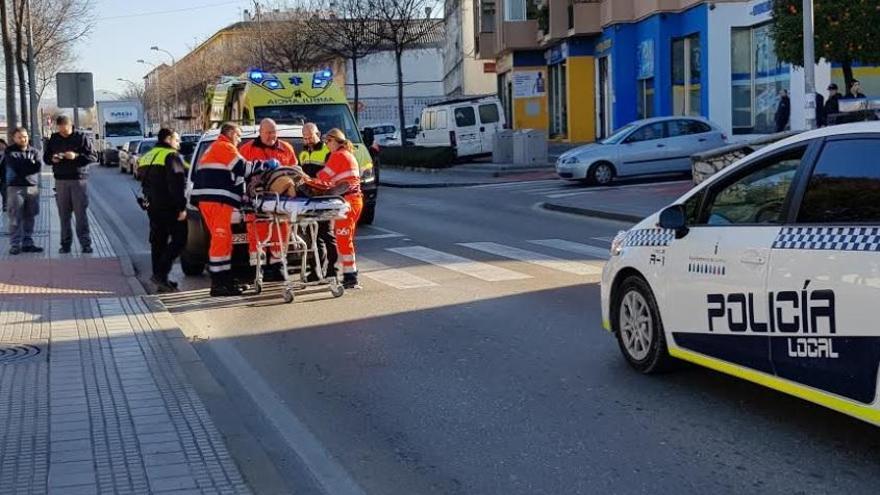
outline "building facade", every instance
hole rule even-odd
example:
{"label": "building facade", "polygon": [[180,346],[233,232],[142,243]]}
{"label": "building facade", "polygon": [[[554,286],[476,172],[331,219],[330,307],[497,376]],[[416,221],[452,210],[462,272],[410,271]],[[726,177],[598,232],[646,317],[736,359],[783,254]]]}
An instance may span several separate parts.
{"label": "building facade", "polygon": [[[574,142],[594,141],[635,120],[654,116],[687,115],[707,117],[731,134],[757,134],[774,132],[780,90],[789,90],[792,103],[790,128],[805,128],[806,118],[803,70],[780,61],[775,54],[771,36],[773,0],[484,0],[479,9],[481,31],[475,34],[480,57],[495,53],[499,97],[503,100],[510,127],[545,129],[551,138]],[[843,88],[842,70],[824,62],[816,64],[816,89],[823,94],[830,81]],[[880,93],[880,71],[872,67],[856,67],[855,74],[868,92]]]}
{"label": "building facade", "polygon": [[478,0],[444,0],[444,14],[445,36],[443,46],[443,80],[444,92],[447,97],[462,97],[492,94],[496,92],[495,63],[494,57],[480,59],[476,49],[478,28],[475,9],[479,6]]}

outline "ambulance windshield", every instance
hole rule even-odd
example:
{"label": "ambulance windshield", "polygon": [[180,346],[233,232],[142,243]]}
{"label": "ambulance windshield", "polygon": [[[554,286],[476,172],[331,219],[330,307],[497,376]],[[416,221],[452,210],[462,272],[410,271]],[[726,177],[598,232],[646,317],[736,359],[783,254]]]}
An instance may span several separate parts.
{"label": "ambulance windshield", "polygon": [[361,143],[361,138],[358,132],[347,104],[301,104],[296,105],[261,106],[254,108],[255,121],[258,122],[264,118],[270,118],[279,124],[287,124],[300,125],[311,122],[317,125],[320,132],[324,133],[334,128],[338,128],[343,131],[348,139],[355,143]]}

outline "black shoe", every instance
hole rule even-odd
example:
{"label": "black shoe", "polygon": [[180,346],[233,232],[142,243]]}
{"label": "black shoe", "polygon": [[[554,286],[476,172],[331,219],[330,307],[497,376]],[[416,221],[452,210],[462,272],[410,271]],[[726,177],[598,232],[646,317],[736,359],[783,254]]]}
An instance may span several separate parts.
{"label": "black shoe", "polygon": [[238,296],[242,295],[243,291],[240,287],[232,285],[220,285],[216,286],[212,286],[210,292],[210,297],[221,297]]}
{"label": "black shoe", "polygon": [[11,255],[17,255],[21,253],[22,251],[22,249],[21,248],[17,246],[14,246],[10,248],[9,253]]}
{"label": "black shoe", "polygon": [[154,284],[158,293],[164,293],[177,292],[177,284],[172,285],[170,281],[154,276],[150,279]]}
{"label": "black shoe", "polygon": [[285,280],[282,268],[280,264],[273,264],[266,267],[263,274],[263,280],[267,282],[281,282]]}
{"label": "black shoe", "polygon": [[358,282],[357,274],[344,274],[342,284],[345,289],[352,289],[356,290],[362,288]]}
{"label": "black shoe", "polygon": [[41,253],[45,250],[41,247],[33,245],[29,246],[25,246],[22,248],[22,252],[29,253]]}
{"label": "black shoe", "polygon": [[70,246],[66,246],[62,245],[59,250],[58,253],[61,254],[68,254],[72,251],[71,250]]}
{"label": "black shoe", "polygon": [[316,271],[312,270],[310,270],[304,278],[305,283],[315,283],[320,281],[321,280],[319,276]]}
{"label": "black shoe", "polygon": [[81,251],[84,254],[92,254],[93,252],[93,248],[90,246],[85,246],[87,247],[83,247]]}
{"label": "black shoe", "polygon": [[168,279],[170,280],[166,280],[166,283],[171,287],[175,289],[179,289],[179,285],[177,281],[175,281]]}

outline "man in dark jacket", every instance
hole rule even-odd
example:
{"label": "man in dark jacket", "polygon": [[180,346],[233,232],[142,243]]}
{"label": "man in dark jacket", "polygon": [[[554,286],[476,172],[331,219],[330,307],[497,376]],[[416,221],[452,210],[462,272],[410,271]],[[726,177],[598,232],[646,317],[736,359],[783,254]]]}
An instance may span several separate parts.
{"label": "man in dark jacket", "polygon": [[791,111],[790,100],[787,90],[784,89],[780,91],[780,97],[777,110],[775,116],[776,132],[783,132],[788,125]]}
{"label": "man in dark jacket", "polygon": [[177,290],[177,283],[167,279],[175,260],[181,253],[186,243],[187,235],[186,208],[186,164],[179,153],[180,135],[172,129],[162,128],[158,134],[158,144],[138,160],[138,174],[141,180],[148,215],[150,222],[150,237],[153,274],[151,280],[156,286],[157,292],[172,292]]}
{"label": "man in dark jacket", "polygon": [[840,95],[838,92],[838,87],[835,83],[831,83],[827,88],[829,94],[826,100],[824,110],[824,115],[825,123],[829,125],[835,124],[837,116],[840,112],[839,105]]}
{"label": "man in dark jacket", "polygon": [[71,216],[75,216],[76,232],[82,253],[92,253],[91,239],[87,213],[88,201],[87,181],[89,164],[97,161],[97,156],[90,141],[84,134],[74,131],[69,117],[63,115],[56,118],[57,132],[52,134],[45,148],[43,158],[44,162],[52,166],[56,190],[56,201],[59,212],[61,227],[61,242],[59,253],[70,253],[72,241]]}
{"label": "man in dark jacket", "polygon": [[35,219],[39,212],[39,176],[42,165],[42,161],[36,149],[30,146],[28,132],[25,128],[19,127],[14,130],[13,137],[14,143],[6,148],[3,158],[3,163],[5,170],[5,181],[7,185],[10,246],[9,255],[17,255],[23,252],[38,253],[44,250],[34,244],[33,235]]}
{"label": "man in dark jacket", "polygon": [[5,178],[6,177],[5,166],[2,161],[3,153],[7,146],[6,140],[0,139],[0,201],[2,201],[2,211],[6,211],[7,194]]}

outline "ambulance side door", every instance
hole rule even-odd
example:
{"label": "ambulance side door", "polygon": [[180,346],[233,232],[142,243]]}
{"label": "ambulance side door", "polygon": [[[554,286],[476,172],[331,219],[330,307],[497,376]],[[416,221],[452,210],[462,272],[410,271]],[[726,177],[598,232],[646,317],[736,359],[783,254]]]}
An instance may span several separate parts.
{"label": "ambulance side door", "polygon": [[673,346],[767,373],[772,374],[768,335],[771,324],[768,315],[767,284],[770,250],[787,215],[790,194],[799,172],[807,147],[801,146],[775,152],[736,169],[707,188],[687,233],[672,243],[666,254],[666,284],[661,309],[664,324]]}
{"label": "ambulance side door", "polygon": [[874,403],[880,364],[880,330],[876,309],[880,299],[880,134],[860,134],[828,138],[822,145],[815,162],[801,182],[789,223],[782,230],[772,246],[768,289],[775,301],[775,332],[771,334],[772,360],[778,376],[864,404]]}

